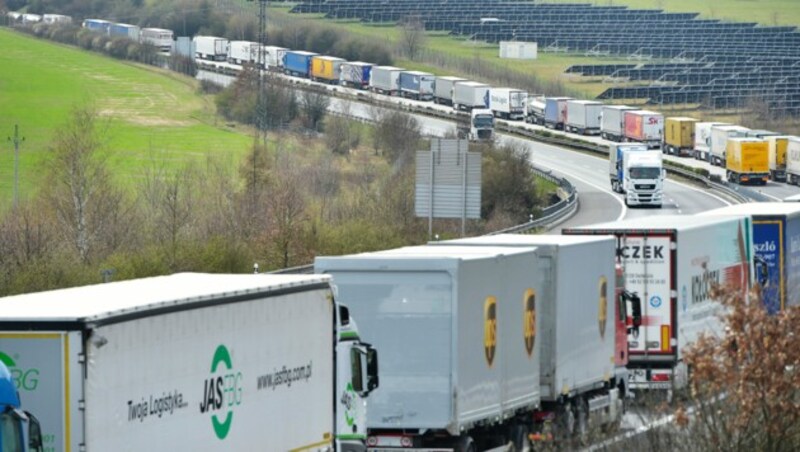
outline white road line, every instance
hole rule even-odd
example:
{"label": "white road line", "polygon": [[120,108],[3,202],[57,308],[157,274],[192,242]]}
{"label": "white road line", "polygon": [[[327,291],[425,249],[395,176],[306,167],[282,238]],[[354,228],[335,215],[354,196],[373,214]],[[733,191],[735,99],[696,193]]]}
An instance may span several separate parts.
{"label": "white road line", "polygon": [[732,203],[718,196],[708,192],[684,183],[677,181],[673,179],[669,179],[671,183],[677,184],[694,191],[701,193],[705,195],[713,198],[728,206],[732,205]]}
{"label": "white road line", "polygon": [[759,190],[759,193],[765,196],[773,199],[780,202],[781,200],[782,202],[782,198],[777,197],[764,192],[761,190]]}
{"label": "white road line", "polygon": [[552,171],[556,171],[566,177],[572,182],[573,178],[580,181],[585,184],[593,187],[609,195],[618,202],[620,203],[622,209],[619,217],[614,221],[619,221],[625,218],[628,209],[624,202],[615,193],[608,189],[601,187],[578,176],[573,173],[571,174],[567,171],[560,169],[557,170],[541,162],[537,162],[536,164],[547,168]]}

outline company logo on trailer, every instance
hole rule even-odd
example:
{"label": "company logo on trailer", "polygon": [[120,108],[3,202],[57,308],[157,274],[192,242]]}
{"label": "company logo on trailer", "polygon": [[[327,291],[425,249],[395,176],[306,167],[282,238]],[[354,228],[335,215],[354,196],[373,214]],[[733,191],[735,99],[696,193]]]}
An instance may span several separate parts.
{"label": "company logo on trailer", "polygon": [[497,328],[496,298],[493,295],[486,298],[484,305],[484,346],[485,356],[488,366],[491,367],[496,354]]}
{"label": "company logo on trailer", "polygon": [[0,351],[0,360],[9,370],[10,374],[15,386],[18,390],[33,391],[38,388],[40,371],[35,368],[25,369],[17,365],[16,361],[20,358],[17,354],[13,359],[10,355]]}
{"label": "company logo on trailer", "polygon": [[534,289],[530,288],[525,291],[523,302],[524,315],[523,316],[523,327],[525,348],[529,357],[532,357],[535,343],[536,327],[536,315],[535,310],[536,294]]}
{"label": "company logo on trailer", "polygon": [[656,295],[655,295],[650,298],[650,304],[653,308],[657,308],[661,306],[662,304],[662,300],[660,296]]}
{"label": "company logo on trailer", "polygon": [[604,339],[606,329],[607,317],[608,295],[608,284],[606,276],[600,276],[598,288],[599,288],[598,323],[601,340]]}
{"label": "company logo on trailer", "polygon": [[212,359],[211,370],[211,376],[204,381],[204,390],[200,405],[200,412],[210,414],[213,428],[216,436],[221,440],[226,438],[230,430],[233,420],[233,412],[235,407],[241,404],[243,391],[242,384],[243,377],[241,372],[236,372],[233,368],[232,360],[228,349],[223,345],[219,345],[216,350]]}

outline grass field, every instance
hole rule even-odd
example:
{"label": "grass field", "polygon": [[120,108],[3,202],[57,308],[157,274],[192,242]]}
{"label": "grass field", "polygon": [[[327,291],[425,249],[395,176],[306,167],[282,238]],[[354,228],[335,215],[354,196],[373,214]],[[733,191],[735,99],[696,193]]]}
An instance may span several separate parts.
{"label": "grass field", "polygon": [[0,211],[9,206],[13,190],[13,148],[5,138],[13,133],[14,124],[19,124],[21,133],[25,138],[20,154],[20,191],[23,198],[34,193],[38,185],[47,182],[42,179],[42,164],[54,130],[65,121],[71,108],[76,104],[91,102],[109,121],[108,146],[115,176],[125,183],[140,176],[142,168],[154,156],[176,167],[188,161],[211,155],[229,156],[237,161],[248,150],[252,139],[246,135],[215,126],[214,106],[210,99],[197,95],[195,80],[166,71],[126,63],[73,48],[0,29],[0,85],[0,137],[5,145],[0,150]]}

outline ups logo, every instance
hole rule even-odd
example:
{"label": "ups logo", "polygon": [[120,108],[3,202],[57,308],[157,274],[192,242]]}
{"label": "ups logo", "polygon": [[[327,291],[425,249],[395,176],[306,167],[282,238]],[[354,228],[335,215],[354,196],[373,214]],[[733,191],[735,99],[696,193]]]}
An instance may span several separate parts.
{"label": "ups logo", "polygon": [[524,314],[523,315],[523,327],[525,348],[529,357],[532,357],[535,342],[536,328],[536,317],[535,308],[536,294],[534,289],[529,288],[525,292],[523,303]]}
{"label": "ups logo", "polygon": [[496,297],[490,296],[486,298],[484,305],[484,346],[485,356],[488,366],[491,367],[496,354],[497,334],[497,326]]}
{"label": "ups logo", "polygon": [[607,278],[605,276],[601,276],[599,282],[599,300],[598,325],[601,339],[604,339],[605,332],[606,328],[607,318],[608,290]]}

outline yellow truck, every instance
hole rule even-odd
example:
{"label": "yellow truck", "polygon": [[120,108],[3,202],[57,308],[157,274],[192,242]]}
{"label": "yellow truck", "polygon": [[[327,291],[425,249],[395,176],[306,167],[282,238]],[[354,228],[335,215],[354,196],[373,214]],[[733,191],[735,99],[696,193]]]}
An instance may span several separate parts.
{"label": "yellow truck", "polygon": [[683,117],[668,117],[665,121],[664,142],[662,148],[663,151],[668,154],[688,157],[693,155],[695,142],[695,124],[699,121],[693,118]]}
{"label": "yellow truck", "polygon": [[786,182],[787,178],[786,171],[786,155],[789,137],[787,136],[770,136],[766,138],[768,143],[769,155],[769,160],[770,178],[774,181]]}
{"label": "yellow truck", "polygon": [[729,138],[727,142],[726,155],[726,168],[727,180],[732,183],[745,184],[754,184],[765,185],[769,178],[770,173],[769,168],[769,144],[765,139],[739,137],[741,138]]}
{"label": "yellow truck", "polygon": [[311,65],[310,78],[313,80],[325,83],[338,84],[340,79],[341,66],[345,61],[344,59],[330,56],[318,56],[312,56]]}

